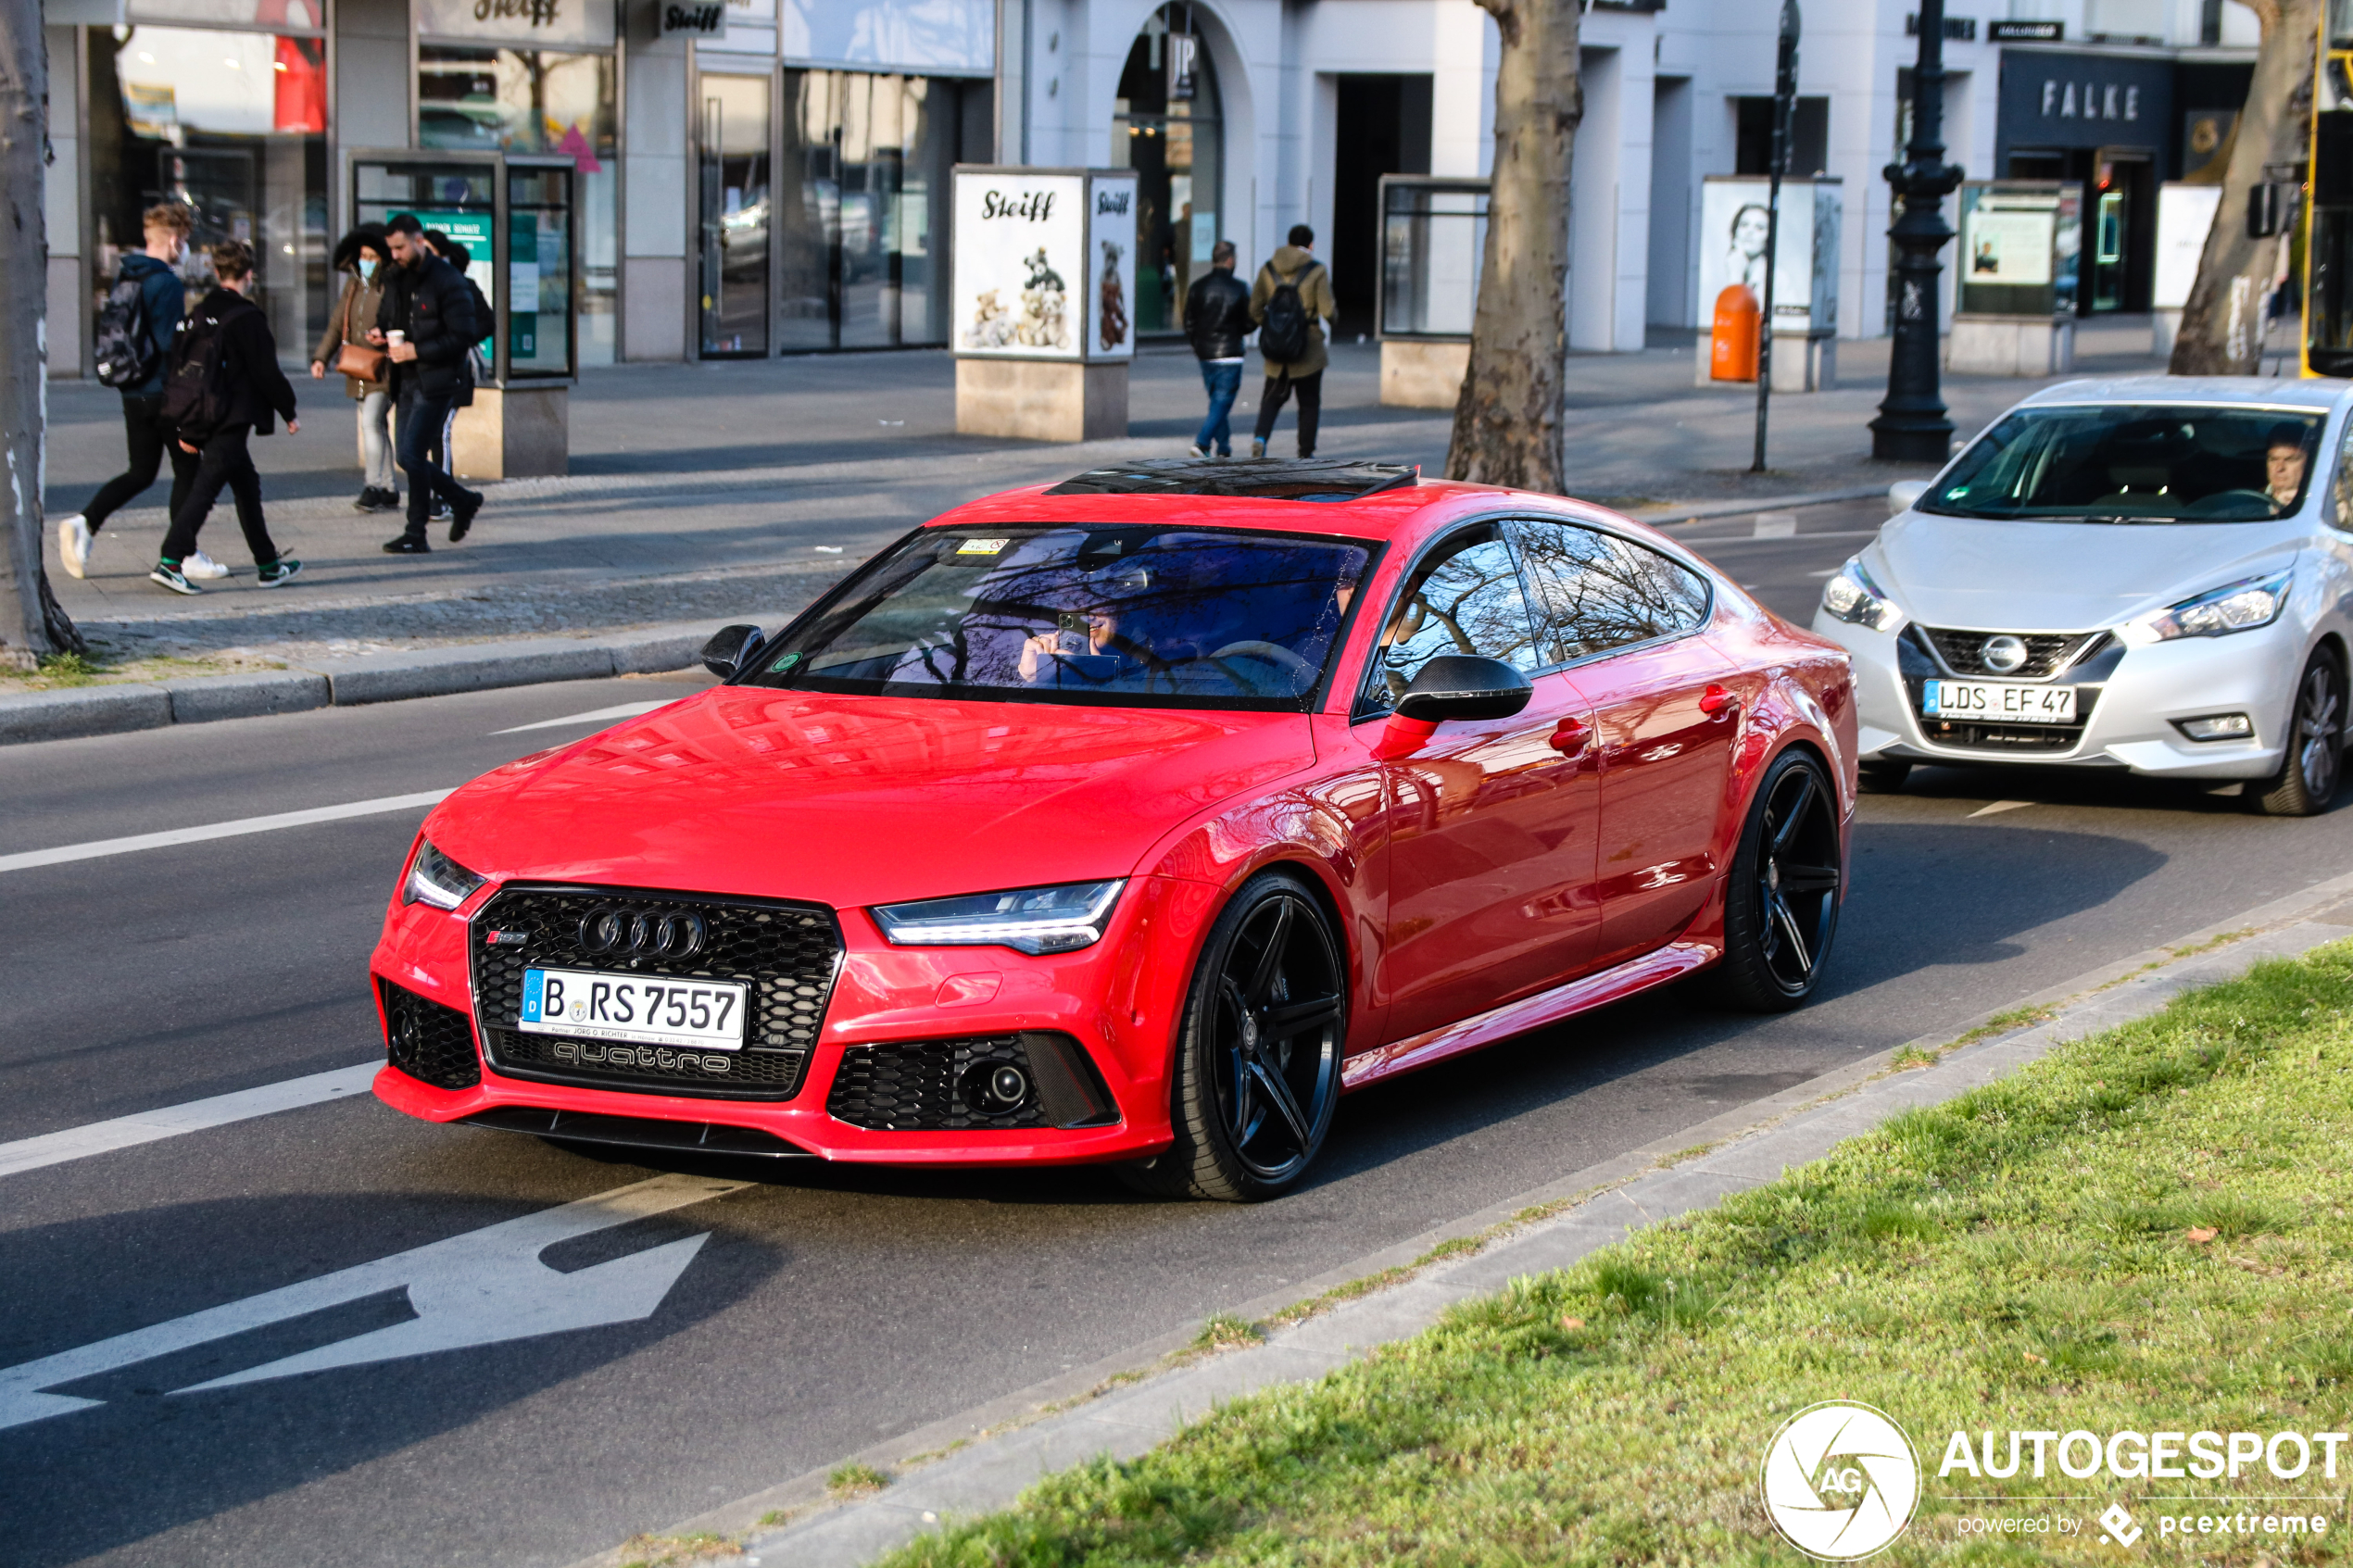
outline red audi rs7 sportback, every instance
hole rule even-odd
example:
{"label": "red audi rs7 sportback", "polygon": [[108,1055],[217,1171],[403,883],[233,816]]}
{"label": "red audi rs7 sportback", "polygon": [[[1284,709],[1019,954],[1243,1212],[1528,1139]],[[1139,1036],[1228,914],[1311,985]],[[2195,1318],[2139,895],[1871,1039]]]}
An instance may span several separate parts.
{"label": "red audi rs7 sportback", "polygon": [[1856,730],[1846,654],[1777,618],[1668,537],[1575,500],[1419,478],[1412,468],[1322,460],[1142,463],[974,501],[904,536],[774,635],[731,626],[703,651],[723,684],[586,739],[496,769],[442,801],[412,848],[371,965],[389,1052],[375,1092],[409,1114],[582,1143],[918,1165],[1112,1162],[1146,1191],[1239,1200],[1273,1197],[1296,1182],[1321,1147],[1341,1094],[1695,973],[1729,1004],[1774,1010],[1804,1002],[1822,975],[1845,884]]}

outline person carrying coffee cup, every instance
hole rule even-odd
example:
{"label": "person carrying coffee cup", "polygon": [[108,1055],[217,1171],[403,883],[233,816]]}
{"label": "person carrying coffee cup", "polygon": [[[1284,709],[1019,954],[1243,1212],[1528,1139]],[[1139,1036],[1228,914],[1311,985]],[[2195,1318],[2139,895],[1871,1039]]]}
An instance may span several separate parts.
{"label": "person carrying coffee cup", "polygon": [[450,542],[463,540],[485,498],[481,493],[462,486],[434,458],[433,448],[445,428],[461,383],[468,379],[467,351],[479,336],[471,291],[463,275],[434,254],[423,240],[423,226],[413,213],[400,213],[385,225],[393,264],[370,341],[386,347],[396,412],[396,454],[410,481],[404,531],[383,546],[386,554],[427,554],[426,532],[433,498],[437,494],[450,508]]}

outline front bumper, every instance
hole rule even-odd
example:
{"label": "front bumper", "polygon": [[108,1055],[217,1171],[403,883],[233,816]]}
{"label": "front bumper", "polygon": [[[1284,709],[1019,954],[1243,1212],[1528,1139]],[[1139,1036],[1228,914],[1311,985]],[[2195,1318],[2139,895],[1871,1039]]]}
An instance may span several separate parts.
{"label": "front bumper", "polygon": [[[374,1082],[377,1098],[403,1112],[436,1123],[462,1122],[627,1145],[911,1165],[1075,1164],[1150,1157],[1171,1144],[1167,1073],[1192,951],[1214,910],[1214,887],[1164,877],[1132,878],[1102,941],[1078,952],[1033,958],[998,947],[896,947],[886,942],[861,909],[839,910],[843,954],[819,1036],[795,1091],[785,1099],[736,1099],[706,1090],[692,1096],[540,1081],[501,1073],[484,1044],[470,982],[468,917],[497,891],[486,888],[455,913],[395,904],[370,964],[382,1005],[384,982],[467,1016],[480,1079],[465,1087],[437,1087],[389,1062]],[[855,1125],[827,1110],[838,1079],[879,1058],[856,1059],[864,1049],[1048,1034],[1074,1040],[1111,1103],[1110,1119],[1091,1125],[908,1129]]]}
{"label": "front bumper", "polygon": [[[1918,644],[1905,645],[1906,632],[1880,633],[1817,612],[1813,630],[1847,648],[1854,665],[1860,760],[2125,768],[2148,776],[2238,781],[2275,773],[2284,754],[2292,689],[2305,653],[2298,630],[2285,620],[2270,627],[2219,638],[2187,638],[2092,656],[2077,668],[2087,679],[2063,671],[2052,684],[2077,685],[2080,709],[2089,698],[2089,713],[2071,744],[2047,749],[1994,745],[1952,745],[1931,738],[1915,705],[1913,684],[1928,663]],[[2173,721],[2225,712],[2248,713],[2256,734],[2247,741],[2196,742],[2182,734]]]}

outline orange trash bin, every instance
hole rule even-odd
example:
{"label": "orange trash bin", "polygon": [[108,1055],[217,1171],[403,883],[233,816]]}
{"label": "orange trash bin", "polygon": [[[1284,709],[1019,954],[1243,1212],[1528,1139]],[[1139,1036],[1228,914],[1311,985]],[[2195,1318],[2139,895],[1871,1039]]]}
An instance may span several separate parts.
{"label": "orange trash bin", "polygon": [[1760,308],[1754,293],[1745,283],[1733,283],[1721,290],[1716,301],[1713,314],[1710,378],[1717,381],[1754,382],[1758,374]]}

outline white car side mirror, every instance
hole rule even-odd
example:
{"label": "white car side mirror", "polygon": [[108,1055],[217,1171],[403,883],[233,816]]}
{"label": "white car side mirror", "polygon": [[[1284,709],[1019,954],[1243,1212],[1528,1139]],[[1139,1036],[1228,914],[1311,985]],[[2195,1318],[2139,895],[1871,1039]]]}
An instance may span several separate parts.
{"label": "white car side mirror", "polygon": [[1887,494],[1890,516],[1894,516],[1913,507],[1928,490],[1931,482],[1923,480],[1898,481],[1890,485]]}

